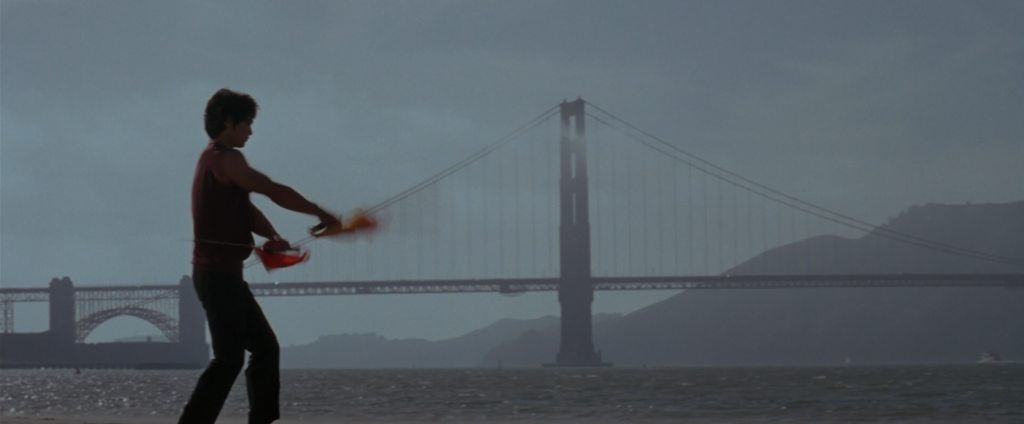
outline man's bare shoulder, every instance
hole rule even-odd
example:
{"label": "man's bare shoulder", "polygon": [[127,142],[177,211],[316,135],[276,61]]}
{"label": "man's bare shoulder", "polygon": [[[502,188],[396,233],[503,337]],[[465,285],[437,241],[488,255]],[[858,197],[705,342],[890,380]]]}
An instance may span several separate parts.
{"label": "man's bare shoulder", "polygon": [[221,170],[227,172],[243,170],[248,169],[248,164],[244,155],[238,149],[227,149],[220,152],[220,160]]}
{"label": "man's bare shoulder", "polygon": [[231,185],[238,185],[239,179],[244,177],[248,172],[250,168],[243,154],[239,151],[235,149],[225,149],[218,152],[219,157],[215,166],[215,174],[219,180],[223,183]]}
{"label": "man's bare shoulder", "polygon": [[222,151],[224,155],[220,162],[220,169],[223,181],[237,185],[250,192],[257,192],[265,194],[271,187],[273,183],[269,178],[248,164],[243,154],[235,149]]}
{"label": "man's bare shoulder", "polygon": [[234,160],[240,160],[244,161],[245,159],[244,155],[237,149],[233,148],[229,148],[220,151],[219,153],[223,159],[231,158]]}

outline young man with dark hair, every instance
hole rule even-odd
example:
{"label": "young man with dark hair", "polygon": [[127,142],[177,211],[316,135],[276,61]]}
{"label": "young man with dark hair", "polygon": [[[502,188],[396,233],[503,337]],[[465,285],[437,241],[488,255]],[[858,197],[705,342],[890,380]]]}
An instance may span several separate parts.
{"label": "young man with dark hair", "polygon": [[288,250],[290,244],[280,237],[267,218],[250,202],[250,192],[261,193],[283,208],[318,217],[321,226],[337,224],[336,218],[289,187],[275,182],[249,165],[240,151],[252,133],[251,127],[259,106],[251,96],[221,88],[208,101],[204,117],[205,129],[211,140],[199,158],[192,187],[192,212],[194,224],[193,280],[197,294],[205,310],[212,340],[214,358],[201,376],[179,420],[179,424],[199,424],[214,423],[245,361],[245,351],[252,352],[245,372],[250,409],[248,423],[265,424],[279,419],[279,345],[275,335],[242,275],[243,261],[252,253],[254,233],[269,240],[263,248],[273,251]]}

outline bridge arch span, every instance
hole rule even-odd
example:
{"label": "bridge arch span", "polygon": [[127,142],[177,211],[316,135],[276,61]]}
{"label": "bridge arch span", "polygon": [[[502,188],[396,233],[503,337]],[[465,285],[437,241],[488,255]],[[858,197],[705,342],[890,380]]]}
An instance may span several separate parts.
{"label": "bridge arch span", "polygon": [[113,318],[124,315],[133,316],[144,320],[157,327],[170,342],[178,342],[179,336],[178,331],[177,320],[163,313],[149,309],[132,306],[125,306],[125,307],[103,310],[92,314],[83,318],[76,323],[76,343],[83,343],[93,331],[100,325]]}

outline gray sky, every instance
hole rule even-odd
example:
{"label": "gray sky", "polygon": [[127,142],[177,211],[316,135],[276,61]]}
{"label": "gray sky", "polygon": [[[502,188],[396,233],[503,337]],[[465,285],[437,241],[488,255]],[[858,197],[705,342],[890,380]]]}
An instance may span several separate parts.
{"label": "gray sky", "polygon": [[[3,1],[0,16],[0,276],[3,287],[44,287],[53,277],[68,276],[78,285],[175,283],[190,270],[189,188],[196,158],[207,141],[200,122],[205,102],[217,88],[227,87],[253,94],[262,107],[245,151],[251,164],[329,208],[342,211],[383,201],[495,140],[564,99],[584,98],[679,146],[755,180],[876,224],[917,203],[1007,202],[1024,199],[1024,118],[1024,3],[1017,1],[701,1],[472,1],[259,2]],[[284,345],[309,342],[320,334],[375,331],[389,337],[449,338],[503,317],[530,318],[559,312],[555,294],[531,294],[514,298],[486,295],[266,298],[261,300]],[[598,293],[595,312],[628,312],[672,293]],[[284,236],[297,240],[312,220],[259,202]],[[45,323],[19,321],[17,331],[39,331]],[[250,281],[271,281],[267,274],[249,274]]]}

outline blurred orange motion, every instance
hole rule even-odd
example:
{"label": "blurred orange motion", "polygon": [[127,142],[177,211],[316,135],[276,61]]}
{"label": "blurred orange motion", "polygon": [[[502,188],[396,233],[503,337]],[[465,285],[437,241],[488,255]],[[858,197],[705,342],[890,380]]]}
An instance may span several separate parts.
{"label": "blurred orange motion", "polygon": [[363,211],[356,211],[352,218],[345,222],[340,222],[336,225],[326,228],[318,233],[314,234],[315,237],[321,237],[345,234],[372,230],[378,227],[378,221]]}

